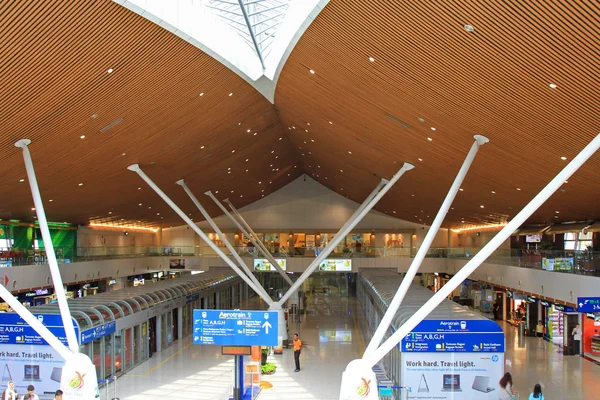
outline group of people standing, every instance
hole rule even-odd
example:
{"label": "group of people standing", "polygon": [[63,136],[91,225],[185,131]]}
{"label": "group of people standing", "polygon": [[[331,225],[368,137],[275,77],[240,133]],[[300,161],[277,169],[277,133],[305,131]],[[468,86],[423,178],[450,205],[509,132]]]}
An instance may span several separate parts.
{"label": "group of people standing", "polygon": [[[507,372],[500,381],[500,390],[498,400],[512,400],[517,399],[518,394],[513,388],[513,383],[511,374]],[[544,396],[542,393],[542,389],[540,384],[536,384],[528,399],[529,400],[544,400]]]}
{"label": "group of people standing", "polygon": [[[27,386],[27,393],[20,397],[19,396],[15,388],[13,381],[9,381],[6,389],[2,392],[2,396],[0,400],[39,400],[38,394],[35,394],[35,388],[32,384]],[[55,392],[54,400],[62,400],[63,393],[60,389]]]}

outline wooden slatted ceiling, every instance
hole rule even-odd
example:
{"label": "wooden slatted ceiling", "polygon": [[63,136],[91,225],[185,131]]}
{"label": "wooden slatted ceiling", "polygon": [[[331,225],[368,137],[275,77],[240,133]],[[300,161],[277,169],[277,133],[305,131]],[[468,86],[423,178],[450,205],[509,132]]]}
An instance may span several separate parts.
{"label": "wooden slatted ceiling", "polygon": [[[370,1],[330,2],[301,38],[282,71],[275,98],[281,120],[308,173],[322,183],[358,202],[365,198],[381,176],[390,177],[405,160],[416,165],[377,206],[378,210],[412,221],[430,224],[477,133],[487,136],[492,142],[482,147],[446,220],[447,226],[503,222],[514,215],[600,131],[600,3],[588,1],[540,2],[438,2],[374,0]],[[529,222],[549,222],[600,218],[600,210],[595,200],[600,189],[600,155],[596,155],[531,218]],[[470,34],[463,28],[470,23],[476,30]],[[411,127],[406,128],[386,114]]]}
{"label": "wooden slatted ceiling", "polygon": [[[301,174],[301,168],[293,168],[297,156],[282,131],[278,116],[272,105],[240,78],[218,62],[179,38],[113,2],[107,0],[74,2],[5,2],[0,5],[0,47],[2,52],[0,70],[3,78],[0,84],[0,183],[0,218],[33,221],[33,204],[27,182],[20,183],[26,176],[21,152],[13,143],[20,138],[32,138],[31,149],[49,220],[87,223],[91,220],[143,226],[165,226],[182,224],[179,219],[137,175],[125,169],[136,162],[185,210],[198,219],[202,217],[175,181],[184,178],[213,216],[221,213],[202,193],[207,190],[219,191],[218,198],[230,197],[238,207],[252,202],[284,185]],[[120,120],[104,133],[100,130]]]}

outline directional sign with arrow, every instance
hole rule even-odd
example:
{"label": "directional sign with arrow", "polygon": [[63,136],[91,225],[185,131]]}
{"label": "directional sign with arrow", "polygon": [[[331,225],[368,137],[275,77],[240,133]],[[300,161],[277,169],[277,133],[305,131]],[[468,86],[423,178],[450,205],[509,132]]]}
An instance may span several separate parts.
{"label": "directional sign with arrow", "polygon": [[193,316],[194,320],[193,340],[194,344],[203,344],[227,346],[276,346],[278,343],[278,333],[277,312],[262,311],[256,310],[201,310],[194,310]]}
{"label": "directional sign with arrow", "polygon": [[583,313],[587,313],[600,312],[600,297],[578,297],[578,312]]}

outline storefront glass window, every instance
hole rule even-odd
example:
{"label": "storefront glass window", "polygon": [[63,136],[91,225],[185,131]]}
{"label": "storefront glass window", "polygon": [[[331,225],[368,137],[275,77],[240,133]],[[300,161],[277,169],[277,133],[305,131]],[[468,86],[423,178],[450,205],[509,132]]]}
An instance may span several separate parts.
{"label": "storefront glass window", "polygon": [[593,232],[587,232],[586,233],[580,232],[574,232],[572,233],[566,233],[564,236],[564,246],[565,250],[587,250],[587,248],[592,246],[592,240]]}

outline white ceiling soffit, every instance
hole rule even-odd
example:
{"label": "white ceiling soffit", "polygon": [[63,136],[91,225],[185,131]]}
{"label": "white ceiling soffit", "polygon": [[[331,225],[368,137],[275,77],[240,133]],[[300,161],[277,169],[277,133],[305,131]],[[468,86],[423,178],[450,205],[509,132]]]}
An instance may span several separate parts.
{"label": "white ceiling soffit", "polygon": [[281,71],[289,55],[304,32],[330,0],[142,0],[112,0],[129,9],[192,44],[222,63],[253,86],[273,104],[276,84]]}

